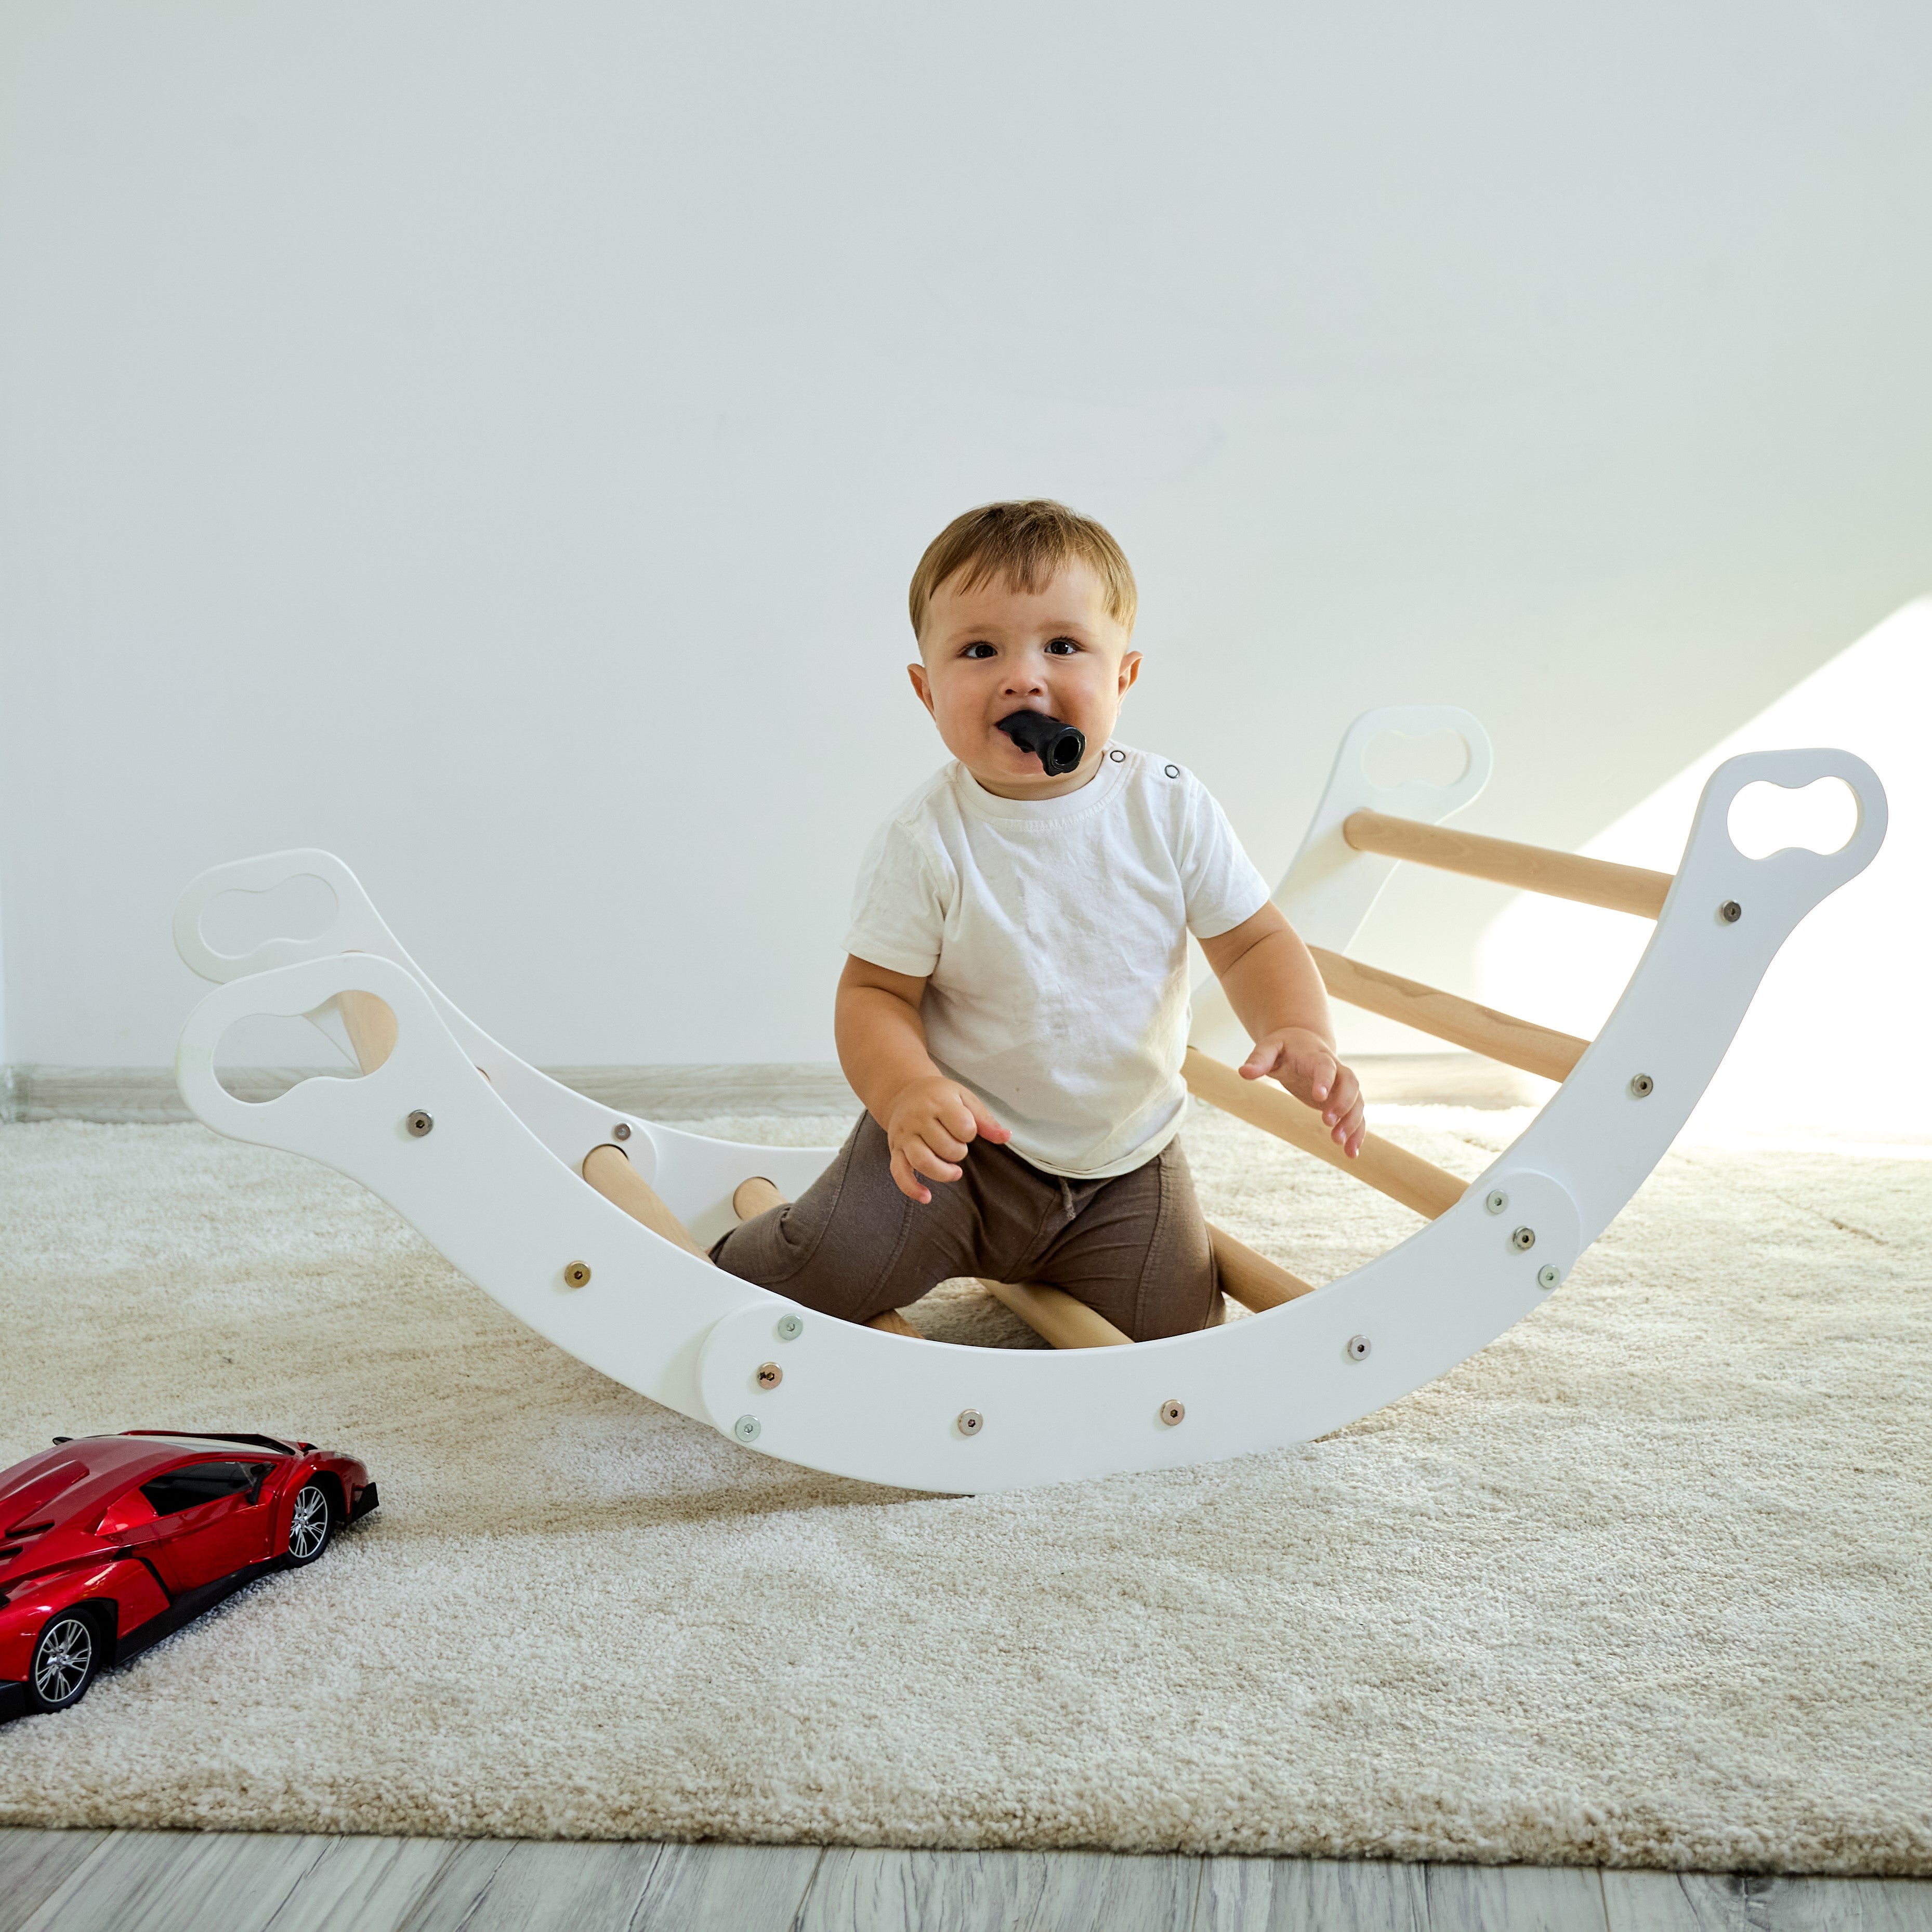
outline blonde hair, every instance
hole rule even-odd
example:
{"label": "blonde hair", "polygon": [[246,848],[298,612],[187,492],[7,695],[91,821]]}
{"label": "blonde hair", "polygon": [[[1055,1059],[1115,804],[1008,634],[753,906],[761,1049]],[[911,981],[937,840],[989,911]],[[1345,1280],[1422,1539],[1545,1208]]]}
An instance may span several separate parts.
{"label": "blonde hair", "polygon": [[963,570],[966,574],[960,588],[970,590],[998,575],[1012,590],[1031,593],[1042,590],[1064,566],[1076,560],[1088,564],[1102,582],[1108,614],[1130,631],[1137,611],[1137,590],[1131,568],[1118,544],[1101,524],[1052,500],[1036,499],[986,504],[954,518],[928,546],[914,574],[909,590],[909,612],[916,636],[920,634],[932,598],[940,586]]}

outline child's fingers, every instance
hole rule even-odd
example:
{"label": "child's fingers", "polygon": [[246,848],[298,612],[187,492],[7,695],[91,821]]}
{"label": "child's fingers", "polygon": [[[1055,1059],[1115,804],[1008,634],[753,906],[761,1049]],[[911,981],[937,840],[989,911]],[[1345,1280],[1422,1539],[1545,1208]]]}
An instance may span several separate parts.
{"label": "child's fingers", "polygon": [[1331,1060],[1332,1072],[1330,1076],[1324,1116],[1326,1123],[1338,1127],[1352,1111],[1359,1108],[1360,1100],[1359,1082],[1352,1070]]}
{"label": "child's fingers", "polygon": [[1324,1119],[1332,1124],[1337,1117],[1336,1084],[1340,1066],[1332,1054],[1322,1049],[1308,1054],[1300,1061],[1299,1071],[1306,1084],[1310,1103],[1324,1108]]}
{"label": "child's fingers", "polygon": [[938,1114],[922,1125],[920,1136],[930,1149],[949,1162],[956,1162],[964,1159],[974,1129],[971,1118],[961,1111],[948,1114]]}
{"label": "child's fingers", "polygon": [[1250,1079],[1258,1079],[1275,1072],[1282,1060],[1284,1050],[1279,1041],[1265,1041],[1257,1044],[1238,1070],[1242,1077]]}
{"label": "child's fingers", "polygon": [[[1286,1042],[1270,1043],[1266,1049],[1274,1054],[1276,1062],[1270,1070],[1276,1081],[1307,1106],[1326,1108],[1330,1100],[1338,1065],[1330,1054],[1318,1047],[1311,1050]],[[1328,1116],[1327,1124],[1334,1124],[1333,1114]],[[1264,1049],[1257,1048],[1257,1056]]]}
{"label": "child's fingers", "polygon": [[902,1150],[895,1148],[890,1154],[890,1168],[892,1179],[901,1192],[915,1202],[922,1204],[929,1204],[932,1198],[930,1191],[919,1179]]}
{"label": "child's fingers", "polygon": [[[934,1112],[933,1126],[938,1133],[950,1136],[958,1150],[956,1153],[942,1148],[952,1160],[963,1160],[968,1144],[980,1132],[978,1114],[970,1099],[962,1093]],[[926,1137],[937,1148],[940,1142],[930,1131]]]}
{"label": "child's fingers", "polygon": [[1351,1158],[1359,1154],[1365,1132],[1365,1105],[1358,1078],[1352,1069],[1337,1062],[1324,1120],[1332,1126],[1332,1138]]}
{"label": "child's fingers", "polygon": [[960,1178],[962,1169],[934,1152],[922,1138],[910,1135],[902,1144],[906,1159],[915,1173],[938,1181],[949,1182]]}
{"label": "child's fingers", "polygon": [[977,1133],[998,1144],[1010,1138],[1010,1132],[972,1094],[966,1093],[962,1095],[965,1105],[969,1110]]}

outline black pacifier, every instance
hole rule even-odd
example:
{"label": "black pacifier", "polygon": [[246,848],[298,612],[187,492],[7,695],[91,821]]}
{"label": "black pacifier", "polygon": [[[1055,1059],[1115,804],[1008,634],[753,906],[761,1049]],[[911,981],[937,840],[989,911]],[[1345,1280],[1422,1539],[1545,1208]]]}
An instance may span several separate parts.
{"label": "black pacifier", "polygon": [[1078,728],[1035,711],[1024,709],[997,722],[997,726],[1023,752],[1038,755],[1048,776],[1062,776],[1076,770],[1084,757],[1086,742],[1084,734]]}

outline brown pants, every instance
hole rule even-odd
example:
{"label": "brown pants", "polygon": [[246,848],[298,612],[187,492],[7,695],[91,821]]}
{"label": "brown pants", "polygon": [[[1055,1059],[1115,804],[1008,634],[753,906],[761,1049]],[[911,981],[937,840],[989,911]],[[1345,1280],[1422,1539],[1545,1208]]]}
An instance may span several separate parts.
{"label": "brown pants", "polygon": [[944,1281],[968,1275],[1012,1282],[1043,1282],[1064,1289],[1139,1341],[1192,1331],[1218,1322],[1224,1313],[1207,1231],[1178,1140],[1141,1168],[1108,1180],[1066,1180],[1043,1173],[1006,1148],[978,1140],[970,1144],[959,1180],[931,1184],[932,1202],[922,1205],[902,1193],[891,1178],[886,1135],[866,1114],[824,1172],[797,1201],[742,1222],[711,1250],[719,1267],[817,1310],[857,1322],[909,1304]]}

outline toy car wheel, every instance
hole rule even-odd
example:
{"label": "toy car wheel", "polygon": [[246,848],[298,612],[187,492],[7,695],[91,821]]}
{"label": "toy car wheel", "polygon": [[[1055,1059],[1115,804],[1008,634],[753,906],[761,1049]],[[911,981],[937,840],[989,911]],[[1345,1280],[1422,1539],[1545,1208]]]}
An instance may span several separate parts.
{"label": "toy car wheel", "polygon": [[290,1567],[304,1567],[316,1561],[326,1551],[336,1526],[334,1502],[324,1484],[310,1480],[298,1493],[294,1501],[286,1558]]}
{"label": "toy car wheel", "polygon": [[67,1708],[80,1701],[93,1679],[101,1659],[101,1646],[95,1630],[86,1617],[74,1611],[56,1614],[43,1629],[35,1644],[30,1666],[28,1687],[31,1703],[38,1710],[50,1712]]}

